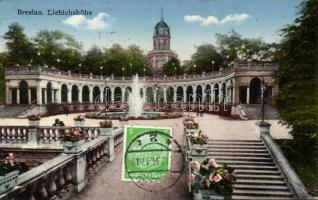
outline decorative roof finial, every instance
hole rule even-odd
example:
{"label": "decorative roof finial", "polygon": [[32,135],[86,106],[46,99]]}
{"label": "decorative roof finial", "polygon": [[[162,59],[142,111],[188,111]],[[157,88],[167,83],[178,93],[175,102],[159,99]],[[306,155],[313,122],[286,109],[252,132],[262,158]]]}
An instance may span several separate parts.
{"label": "decorative roof finial", "polygon": [[163,14],[163,8],[161,6],[161,21],[165,20],[164,19]]}

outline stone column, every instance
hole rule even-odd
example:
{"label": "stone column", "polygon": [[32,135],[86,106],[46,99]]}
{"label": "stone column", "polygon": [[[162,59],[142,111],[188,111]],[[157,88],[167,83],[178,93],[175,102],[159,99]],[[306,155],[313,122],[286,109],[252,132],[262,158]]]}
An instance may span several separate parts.
{"label": "stone column", "polygon": [[113,87],[111,87],[111,102],[114,102],[114,94],[115,88]]}
{"label": "stone column", "polygon": [[154,99],[153,102],[156,103],[157,101],[157,89],[154,89],[154,93],[153,96],[154,94],[153,99]]}
{"label": "stone column", "polygon": [[41,105],[42,103],[42,88],[39,86],[38,85],[36,90],[38,91],[36,91],[37,95],[37,104]]}
{"label": "stone column", "polygon": [[28,100],[29,104],[32,104],[31,93],[31,88],[28,88]]}
{"label": "stone column", "polygon": [[20,104],[20,90],[21,89],[17,88],[17,104]]}
{"label": "stone column", "polygon": [[114,141],[114,137],[113,135],[109,137],[108,141],[108,145],[109,161],[112,162],[115,158],[115,150]]}
{"label": "stone column", "polygon": [[125,88],[121,88],[121,93],[122,91],[121,95],[122,93],[121,101],[124,102],[125,98]]}
{"label": "stone column", "polygon": [[44,99],[43,104],[47,104],[47,89],[45,87],[44,92]]}
{"label": "stone column", "polygon": [[76,192],[79,192],[85,187],[86,183],[85,175],[86,169],[86,155],[82,153],[83,154],[76,155],[75,158],[75,162],[73,166],[71,172],[72,170],[73,183],[75,187],[76,188],[74,188]]}
{"label": "stone column", "polygon": [[219,96],[218,103],[222,103],[221,102],[223,98],[222,88],[222,84],[221,86],[219,85],[218,91],[219,89],[218,93],[219,91]]}
{"label": "stone column", "polygon": [[58,89],[56,89],[56,103],[61,103],[61,91]]}
{"label": "stone column", "polygon": [[71,103],[72,101],[72,95],[71,88],[72,87],[68,86],[67,91],[67,99],[68,103]]}
{"label": "stone column", "polygon": [[197,94],[196,96],[197,88],[198,87],[193,87],[194,89],[193,88],[193,93],[192,97],[193,99],[193,103],[196,103],[196,98]]}
{"label": "stone column", "polygon": [[29,127],[28,132],[28,146],[37,146],[38,144],[38,137],[37,139],[38,134],[37,132],[38,128],[36,127]]}
{"label": "stone column", "polygon": [[167,103],[167,96],[166,91],[167,93],[167,88],[163,88],[164,96],[164,103]]}
{"label": "stone column", "polygon": [[250,102],[250,86],[247,86],[247,94],[246,99],[247,97],[246,101],[246,104],[249,104]]}
{"label": "stone column", "polygon": [[78,86],[78,99],[79,103],[82,103],[82,96],[83,98],[82,91],[82,87],[80,86]]}
{"label": "stone column", "polygon": [[6,85],[6,92],[5,90],[6,100],[6,104],[11,104],[10,100],[10,96],[13,94],[11,94],[11,90],[8,85],[7,87]]}
{"label": "stone column", "polygon": [[186,88],[183,88],[183,97],[184,99],[183,100],[185,104],[187,101],[187,97]]}
{"label": "stone column", "polygon": [[174,90],[174,94],[173,99],[174,102],[172,103],[176,103],[177,99],[177,88],[172,89]]}
{"label": "stone column", "polygon": [[102,87],[98,88],[100,89],[100,102],[104,102],[104,88]]}
{"label": "stone column", "polygon": [[89,102],[92,103],[93,103],[94,99],[93,98],[93,87],[90,87],[89,90]]}

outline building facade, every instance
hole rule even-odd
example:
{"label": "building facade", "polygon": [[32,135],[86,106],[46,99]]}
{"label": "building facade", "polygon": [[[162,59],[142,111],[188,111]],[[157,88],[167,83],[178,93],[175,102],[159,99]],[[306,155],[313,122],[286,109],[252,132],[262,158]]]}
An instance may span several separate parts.
{"label": "building facade", "polygon": [[153,50],[149,51],[147,55],[147,59],[155,74],[159,74],[161,70],[163,65],[170,59],[174,57],[177,58],[177,56],[176,52],[172,51],[170,48],[171,40],[170,29],[166,22],[164,21],[163,16],[161,16],[161,20],[155,25],[153,37]]}

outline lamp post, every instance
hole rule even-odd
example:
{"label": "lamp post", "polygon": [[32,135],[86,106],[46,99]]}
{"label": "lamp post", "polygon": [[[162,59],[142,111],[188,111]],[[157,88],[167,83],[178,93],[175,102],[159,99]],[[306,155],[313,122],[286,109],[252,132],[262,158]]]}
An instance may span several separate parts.
{"label": "lamp post", "polygon": [[131,77],[133,75],[132,72],[132,63],[128,64],[130,65],[130,69]]}
{"label": "lamp post", "polygon": [[194,73],[196,73],[196,64],[193,65],[194,69]]}
{"label": "lamp post", "polygon": [[104,66],[100,66],[100,75],[102,80],[103,74],[102,73],[103,67]]}
{"label": "lamp post", "polygon": [[213,74],[214,70],[214,66],[215,62],[213,59],[211,63],[212,63],[212,69],[211,74]]}
{"label": "lamp post", "polygon": [[143,71],[143,75],[145,79],[145,72],[146,70],[144,66]]}
{"label": "lamp post", "polygon": [[82,66],[80,62],[78,66],[79,66],[79,74],[81,78],[81,68]]}
{"label": "lamp post", "polygon": [[124,71],[125,73],[125,68],[123,67],[122,66],[123,78],[124,80],[124,74],[125,76]]}

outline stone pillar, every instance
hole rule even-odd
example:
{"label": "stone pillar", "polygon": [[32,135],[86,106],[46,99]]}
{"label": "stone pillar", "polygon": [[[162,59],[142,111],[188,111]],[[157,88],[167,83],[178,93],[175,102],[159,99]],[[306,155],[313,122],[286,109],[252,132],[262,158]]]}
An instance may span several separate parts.
{"label": "stone pillar", "polygon": [[183,88],[183,100],[185,104],[187,101],[187,97],[186,88]]}
{"label": "stone pillar", "polygon": [[28,132],[28,145],[30,146],[34,146],[38,145],[38,137],[37,139],[38,134],[37,132],[38,128],[36,127],[29,127]]}
{"label": "stone pillar", "polygon": [[89,90],[89,103],[93,103],[94,99],[93,98],[93,87],[90,87]]}
{"label": "stone pillar", "polygon": [[72,101],[72,95],[71,88],[72,87],[68,86],[67,91],[67,99],[68,103],[71,103]]}
{"label": "stone pillar", "polygon": [[44,92],[44,99],[43,104],[47,104],[47,89],[45,87]]}
{"label": "stone pillar", "polygon": [[31,88],[28,88],[28,100],[29,104],[32,104],[31,93]]}
{"label": "stone pillar", "polygon": [[20,90],[21,89],[17,88],[17,104],[20,104]]}
{"label": "stone pillar", "polygon": [[121,101],[124,102],[125,98],[125,88],[121,88],[121,95],[122,93]]}
{"label": "stone pillar", "polygon": [[157,101],[157,89],[154,89],[154,93],[153,96],[154,94],[153,99],[154,99],[153,102],[156,103]]}
{"label": "stone pillar", "polygon": [[36,90],[38,91],[36,91],[37,95],[37,104],[41,105],[42,103],[42,88],[39,86],[38,85]]}
{"label": "stone pillar", "polygon": [[258,130],[257,135],[260,136],[262,134],[270,134],[270,126],[272,125],[266,122],[261,122],[257,124],[258,126]]}
{"label": "stone pillar", "polygon": [[86,183],[85,175],[86,169],[86,155],[84,154],[80,154],[75,156],[75,162],[73,166],[71,172],[72,170],[73,183],[75,187],[76,188],[74,188],[76,192],[79,192],[85,187]]}
{"label": "stone pillar", "polygon": [[247,86],[247,94],[246,99],[247,97],[246,101],[246,104],[249,104],[250,102],[250,86]]}
{"label": "stone pillar", "polygon": [[164,103],[167,103],[167,96],[166,91],[167,93],[167,88],[163,88],[164,96]]}
{"label": "stone pillar", "polygon": [[222,86],[219,85],[218,91],[219,89],[218,93],[219,91],[219,96],[218,103],[221,103],[222,99],[223,99]]}
{"label": "stone pillar", "polygon": [[11,104],[10,100],[10,96],[12,96],[11,91],[11,90],[8,85],[6,85],[6,89],[5,93],[6,97],[6,104]]}
{"label": "stone pillar", "polygon": [[115,158],[115,150],[114,141],[114,137],[113,135],[109,137],[108,141],[108,145],[109,161],[112,162]]}
{"label": "stone pillar", "polygon": [[196,99],[197,93],[196,95],[197,89],[197,87],[194,87],[193,92],[192,99],[193,97],[193,103],[196,103]]}
{"label": "stone pillar", "polygon": [[174,90],[173,103],[176,103],[177,101],[177,88],[172,89]]}
{"label": "stone pillar", "polygon": [[98,88],[100,89],[100,102],[104,102],[104,91],[103,87]]}
{"label": "stone pillar", "polygon": [[82,92],[82,88],[80,85],[78,88],[78,99],[79,103],[82,103],[82,96],[83,98]]}
{"label": "stone pillar", "polygon": [[58,89],[56,89],[56,103],[61,103],[61,91]]}
{"label": "stone pillar", "polygon": [[111,87],[111,102],[114,102],[114,94],[115,88],[113,87]]}

